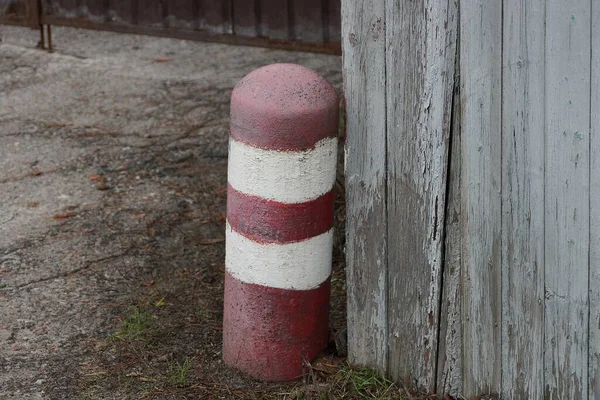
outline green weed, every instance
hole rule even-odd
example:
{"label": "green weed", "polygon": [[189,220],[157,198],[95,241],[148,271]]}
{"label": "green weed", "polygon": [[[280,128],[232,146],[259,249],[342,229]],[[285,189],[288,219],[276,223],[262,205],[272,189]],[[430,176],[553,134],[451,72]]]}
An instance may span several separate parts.
{"label": "green weed", "polygon": [[141,309],[137,307],[132,307],[129,315],[124,319],[122,328],[117,332],[109,336],[109,339],[126,340],[146,339],[152,334],[153,315],[147,310]]}
{"label": "green weed", "polygon": [[187,385],[189,374],[190,369],[190,365],[189,358],[186,357],[182,363],[177,362],[170,367],[169,376],[169,381],[173,386],[183,387]]}

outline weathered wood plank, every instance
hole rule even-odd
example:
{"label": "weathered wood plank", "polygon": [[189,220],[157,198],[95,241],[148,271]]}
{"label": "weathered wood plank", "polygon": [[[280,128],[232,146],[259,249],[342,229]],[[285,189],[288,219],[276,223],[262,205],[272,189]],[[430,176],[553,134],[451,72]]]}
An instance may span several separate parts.
{"label": "weathered wood plank", "polygon": [[544,319],[544,114],[545,107],[544,94],[544,33],[545,15],[544,0],[504,0],[503,60],[502,137],[502,309],[502,394],[506,399],[521,398],[539,399],[543,397],[544,383],[543,351]]}
{"label": "weathered wood plank", "polygon": [[497,392],[500,386],[501,356],[500,320],[501,316],[501,92],[502,0],[463,0],[460,7],[460,55],[462,122],[462,191],[463,239],[462,243],[463,331],[463,394],[468,397],[476,395]]}
{"label": "weathered wood plank", "polygon": [[590,0],[575,0],[567,2],[560,0],[548,0],[546,4],[546,98],[545,248],[545,370],[546,398],[586,399],[588,394],[588,301],[589,203],[590,85]]}
{"label": "weathered wood plank", "polygon": [[460,118],[461,114],[459,86],[459,60],[456,56],[455,67],[455,76],[450,144],[449,170],[447,184],[447,198],[446,202],[444,260],[442,298],[440,312],[440,327],[438,351],[437,384],[437,396],[442,397],[449,395],[456,399],[462,392],[462,322],[461,299],[461,249],[462,245],[461,216],[461,134],[460,130],[461,122]]}
{"label": "weathered wood plank", "polygon": [[389,368],[390,376],[432,392],[436,391],[436,376],[440,295],[441,291],[448,150],[454,78],[456,34],[458,28],[456,3],[427,0],[423,2],[400,2],[388,0],[386,4],[386,42],[388,198],[388,284]]}
{"label": "weathered wood plank", "polygon": [[594,49],[600,49],[600,4],[592,2],[592,30],[591,45],[592,51],[591,74],[591,107],[590,148],[591,152],[590,157],[590,261],[589,269],[590,273],[589,279],[590,299],[589,344],[589,399],[595,399],[600,398],[600,172],[600,111],[600,63],[600,52]]}
{"label": "weathered wood plank", "polygon": [[359,1],[347,1],[342,4],[343,37],[344,50],[343,55],[344,86],[347,120],[346,165],[347,239],[348,337],[349,363],[372,366],[385,373],[387,367],[387,265],[386,170],[386,118],[385,95],[385,53],[384,0],[374,0],[368,3]]}

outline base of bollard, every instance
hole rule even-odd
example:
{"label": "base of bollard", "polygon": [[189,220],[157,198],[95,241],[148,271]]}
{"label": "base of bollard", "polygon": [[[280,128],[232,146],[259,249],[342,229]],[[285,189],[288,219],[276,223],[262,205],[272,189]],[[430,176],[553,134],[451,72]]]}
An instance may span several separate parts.
{"label": "base of bollard", "polygon": [[257,379],[268,381],[288,381],[302,378],[307,363],[312,361],[326,347],[328,340],[328,312],[330,293],[330,280],[323,282],[319,287],[309,290],[287,290],[245,283],[225,273],[225,299],[223,343],[223,355],[225,363],[242,371]]}

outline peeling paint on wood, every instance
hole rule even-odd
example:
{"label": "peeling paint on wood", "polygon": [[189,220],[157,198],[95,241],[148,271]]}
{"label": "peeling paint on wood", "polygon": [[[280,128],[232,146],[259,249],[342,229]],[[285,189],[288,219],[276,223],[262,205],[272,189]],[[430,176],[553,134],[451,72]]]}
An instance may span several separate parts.
{"label": "peeling paint on wood", "polygon": [[461,113],[460,102],[458,67],[458,56],[455,62],[455,89],[453,100],[452,123],[450,145],[449,170],[447,186],[448,188],[445,221],[445,228],[446,235],[444,248],[443,283],[440,313],[437,378],[437,394],[441,397],[448,395],[457,398],[462,392],[462,348],[461,273],[461,240],[462,236],[461,227],[461,152],[460,117]]}
{"label": "peeling paint on wood", "polygon": [[600,52],[593,49],[600,49],[600,4],[593,2],[591,16],[592,20],[591,27],[592,31],[591,40],[592,55],[591,70],[591,93],[590,144],[590,238],[589,293],[590,297],[589,332],[589,399],[595,399],[600,398],[600,136],[600,99]]}
{"label": "peeling paint on wood", "polygon": [[502,141],[502,323],[502,392],[504,399],[521,398],[539,399],[543,397],[544,368],[543,362],[544,312],[544,126],[545,93],[544,82],[544,35],[545,9],[543,0],[504,0],[503,56]]}
{"label": "peeling paint on wood", "polygon": [[[431,392],[436,391],[436,376],[439,315],[442,275],[447,166],[454,77],[456,36],[458,26],[457,3],[429,0],[422,2],[408,2],[386,1],[385,23],[387,102],[387,156],[388,280],[389,372],[391,377],[405,381]],[[378,29],[380,22],[376,20],[374,30]]]}
{"label": "peeling paint on wood", "polygon": [[500,319],[501,315],[501,166],[501,70],[502,30],[502,0],[467,0],[461,2],[460,15],[461,36],[460,53],[462,121],[461,133],[462,137],[462,183],[461,190],[463,226],[462,252],[463,322],[463,391],[470,396],[497,392],[500,385],[501,357]]}
{"label": "peeling paint on wood", "polygon": [[[399,3],[388,0],[383,20],[372,21],[372,13],[352,19],[370,27],[374,43],[385,33],[385,61],[378,57],[376,65],[384,65],[387,114],[373,114],[374,105],[381,106],[380,90],[373,92],[373,75],[365,72],[371,58],[362,36],[350,32],[343,44],[362,68],[347,70],[345,80],[362,83],[360,94],[346,93],[347,102],[362,119],[348,135],[363,133],[359,147],[349,147],[349,160],[362,161],[347,165],[349,181],[377,159],[387,185],[387,199],[378,191],[365,191],[367,185],[348,187],[348,198],[360,199],[361,205],[354,203],[353,216],[371,216],[374,209],[384,221],[370,226],[369,234],[377,233],[379,240],[363,245],[355,234],[348,256],[354,272],[365,271],[368,284],[354,290],[355,299],[349,302],[350,315],[361,315],[368,294],[360,300],[359,291],[382,298],[379,309],[372,303],[368,306],[387,321],[388,341],[375,347],[364,338],[373,325],[348,325],[352,336],[360,339],[361,362],[380,367],[382,347],[388,356],[389,375],[438,394],[469,398],[500,395],[504,398],[600,399],[600,172],[600,112],[600,32],[600,7],[588,0],[568,2],[557,0],[462,0],[460,4],[459,95],[455,96],[450,145],[441,126],[446,126],[448,80],[434,78],[448,69],[449,42],[442,49],[440,37],[453,37],[452,24],[435,25],[441,10],[431,8],[432,3]],[[382,131],[380,118],[387,118],[386,148],[362,145],[369,131],[362,123]],[[381,244],[387,240],[388,255],[382,260]],[[371,172],[371,176],[379,189],[381,175]],[[348,2],[342,7],[356,10],[361,7]],[[448,197],[434,194],[445,188]],[[363,96],[370,89],[370,102]],[[428,96],[437,90],[434,101]]]}
{"label": "peeling paint on wood", "polygon": [[551,0],[546,3],[546,57],[545,61],[546,97],[546,127],[545,220],[545,332],[544,339],[545,357],[544,361],[546,398],[586,399],[588,394],[588,339],[589,211],[590,77],[590,0],[567,1]]}
{"label": "peeling paint on wood", "polygon": [[385,40],[374,33],[372,28],[377,21],[382,22],[384,17],[384,0],[374,0],[369,2],[355,1],[345,1],[342,6],[342,40],[345,50],[343,54],[344,87],[345,97],[351,100],[346,103],[346,127],[348,135],[346,142],[347,259],[348,299],[348,342],[350,363],[371,366],[382,372],[387,370],[388,349],[387,344],[387,248],[386,235],[387,229],[386,206],[386,145]]}

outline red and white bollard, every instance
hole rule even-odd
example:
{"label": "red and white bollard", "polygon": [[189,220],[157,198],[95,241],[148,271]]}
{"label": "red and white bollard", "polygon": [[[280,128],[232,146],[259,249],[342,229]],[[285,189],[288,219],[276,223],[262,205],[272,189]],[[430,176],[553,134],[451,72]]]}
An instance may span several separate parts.
{"label": "red and white bollard", "polygon": [[245,77],[233,90],[231,101],[231,127],[229,147],[223,352],[225,362],[259,379],[278,381],[292,380],[302,376],[304,363],[311,361],[325,348],[328,338],[328,318],[333,231],[334,189],[336,174],[337,134],[339,103],[335,89],[323,78],[310,69],[292,64],[274,64],[256,70]]}

